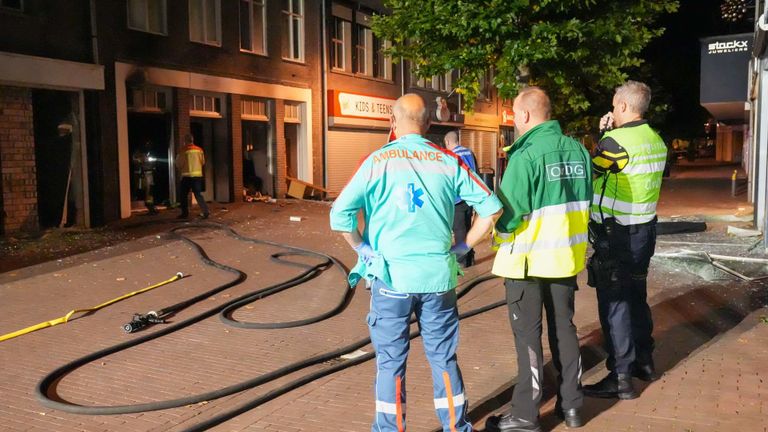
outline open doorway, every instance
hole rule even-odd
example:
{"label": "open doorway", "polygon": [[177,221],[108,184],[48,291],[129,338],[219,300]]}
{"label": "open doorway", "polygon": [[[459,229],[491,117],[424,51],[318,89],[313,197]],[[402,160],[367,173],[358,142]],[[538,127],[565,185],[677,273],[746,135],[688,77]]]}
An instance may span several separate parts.
{"label": "open doorway", "polygon": [[250,196],[257,192],[275,197],[274,178],[274,155],[271,136],[271,123],[260,121],[242,121],[243,151],[243,185]]}
{"label": "open doorway", "polygon": [[34,90],[32,94],[33,108],[38,216],[38,221],[41,228],[48,228],[62,226],[85,225],[83,190],[82,151],[79,120],[77,112],[78,106],[78,95],[72,92],[48,90]]}
{"label": "open doorway", "polygon": [[153,113],[139,113],[133,112],[128,114],[129,151],[131,168],[130,179],[130,184],[132,211],[142,210],[151,204],[168,206],[172,198],[170,179],[170,174],[172,153],[170,149],[170,119],[167,114]]}
{"label": "open doorway", "polygon": [[284,127],[285,133],[286,157],[286,161],[287,165],[286,169],[288,177],[298,178],[299,171],[298,158],[299,148],[298,144],[299,136],[299,124],[285,123]]}
{"label": "open doorway", "polygon": [[205,157],[204,175],[205,179],[203,195],[207,201],[230,202],[230,176],[231,146],[227,145],[228,139],[226,123],[223,119],[201,118],[195,117],[190,124],[190,129],[195,141],[195,144],[203,149]]}

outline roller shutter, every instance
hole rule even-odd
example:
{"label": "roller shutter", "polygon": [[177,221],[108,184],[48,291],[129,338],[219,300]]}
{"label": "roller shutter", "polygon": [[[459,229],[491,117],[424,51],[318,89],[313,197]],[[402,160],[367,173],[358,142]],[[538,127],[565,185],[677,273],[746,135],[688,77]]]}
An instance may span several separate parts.
{"label": "roller shutter", "polygon": [[361,161],[371,153],[386,144],[388,137],[388,132],[352,131],[339,131],[329,130],[327,136],[326,170],[327,176],[327,183],[326,188],[337,194],[341,191],[353,174]]}

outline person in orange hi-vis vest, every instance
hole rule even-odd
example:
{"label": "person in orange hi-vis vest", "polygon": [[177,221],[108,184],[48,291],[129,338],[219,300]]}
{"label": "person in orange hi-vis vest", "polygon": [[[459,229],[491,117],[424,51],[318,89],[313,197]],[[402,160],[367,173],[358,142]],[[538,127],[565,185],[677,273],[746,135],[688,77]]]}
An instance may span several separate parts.
{"label": "person in orange hi-vis vest", "polygon": [[187,134],[184,138],[185,145],[181,151],[175,158],[175,163],[181,174],[181,189],[180,194],[181,214],[177,217],[180,219],[185,219],[189,217],[189,192],[192,191],[201,210],[199,217],[206,220],[209,216],[209,210],[202,194],[204,177],[203,176],[203,168],[205,164],[205,158],[203,149],[194,144],[194,138],[191,134]]}

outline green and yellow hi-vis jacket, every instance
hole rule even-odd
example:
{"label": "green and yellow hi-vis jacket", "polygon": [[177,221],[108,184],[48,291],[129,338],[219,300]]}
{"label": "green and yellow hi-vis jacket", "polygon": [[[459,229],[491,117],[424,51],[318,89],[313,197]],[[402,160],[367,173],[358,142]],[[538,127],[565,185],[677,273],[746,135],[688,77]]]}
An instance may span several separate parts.
{"label": "green and yellow hi-vis jacket", "polygon": [[592,203],[591,218],[600,224],[606,218],[613,217],[622,226],[646,223],[654,219],[661,186],[662,178],[667,156],[667,149],[662,139],[644,120],[626,124],[619,128],[606,132],[595,150],[593,159],[594,169],[599,175],[594,183],[594,195]]}
{"label": "green and yellow hi-vis jacket", "polygon": [[507,278],[518,279],[529,277],[561,278],[576,275],[584,268],[588,238],[587,232],[590,202],[592,195],[592,174],[590,156],[584,147],[577,141],[562,134],[559,123],[552,120],[536,126],[520,137],[513,145],[508,154],[508,165],[497,193],[504,206],[504,211],[496,225],[497,236],[502,238],[492,269],[493,274]]}

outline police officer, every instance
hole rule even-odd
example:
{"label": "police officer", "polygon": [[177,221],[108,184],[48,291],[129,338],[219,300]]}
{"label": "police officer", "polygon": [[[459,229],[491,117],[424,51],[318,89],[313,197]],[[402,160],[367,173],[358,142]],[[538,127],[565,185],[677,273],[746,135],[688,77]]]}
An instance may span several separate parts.
{"label": "police officer", "polygon": [[[473,427],[466,418],[468,404],[456,354],[459,334],[455,287],[458,273],[457,257],[465,254],[490,231],[502,204],[477,176],[460,163],[457,156],[422,138],[429,125],[429,113],[422,98],[415,94],[405,94],[395,103],[391,120],[396,139],[367,157],[334,203],[330,215],[331,229],[340,232],[358,254],[358,262],[349,274],[352,287],[364,277],[370,285],[372,297],[367,321],[376,356],[375,417],[371,430],[377,432],[401,432],[405,430],[406,380],[406,362],[409,350],[410,315],[415,313],[421,332],[425,353],[432,370],[435,409],[445,431],[471,432]],[[454,201],[457,195],[474,207],[479,216],[467,235],[466,242],[451,246],[451,223],[453,219]],[[364,210],[365,228],[361,236],[357,224],[359,210]]]}
{"label": "police officer", "polygon": [[590,259],[590,285],[596,287],[599,312],[608,358],[606,364],[610,374],[597,383],[583,387],[587,396],[611,398],[630,399],[637,397],[632,381],[632,375],[647,382],[657,379],[652,354],[654,347],[651,312],[646,300],[646,281],[649,264],[655,248],[656,227],[656,210],[667,153],[665,143],[643,118],[651,100],[651,89],[641,82],[629,81],[617,88],[613,100],[613,111],[601,119],[601,128],[607,129],[593,154],[594,169],[598,175],[594,183],[594,194],[590,227],[595,253]]}
{"label": "police officer", "polygon": [[[471,207],[461,198],[457,197],[455,207],[453,226],[454,238],[456,243],[461,243],[465,241],[467,233],[471,226],[473,212]],[[472,172],[477,172],[475,158],[471,151],[459,144],[458,135],[454,130],[446,134],[444,138],[444,143],[447,149],[453,152],[462,159],[462,160]],[[474,250],[470,250],[467,254],[459,259],[459,264],[466,268],[474,265]]]}
{"label": "police officer", "polygon": [[548,95],[538,87],[527,87],[520,91],[513,104],[517,140],[508,149],[508,164],[498,191],[505,210],[497,223],[493,241],[499,246],[491,272],[504,277],[510,322],[514,333],[518,365],[518,382],[514,389],[510,409],[505,415],[488,418],[485,430],[493,432],[540,431],[538,408],[542,395],[543,356],[541,339],[542,327],[542,306],[546,310],[550,347],[555,366],[560,376],[557,406],[557,414],[564,418],[567,427],[580,427],[582,423],[579,412],[584,400],[580,390],[581,362],[576,328],[573,323],[576,276],[585,266],[592,175],[589,154],[580,143],[562,133],[558,122],[550,119],[551,104]]}

